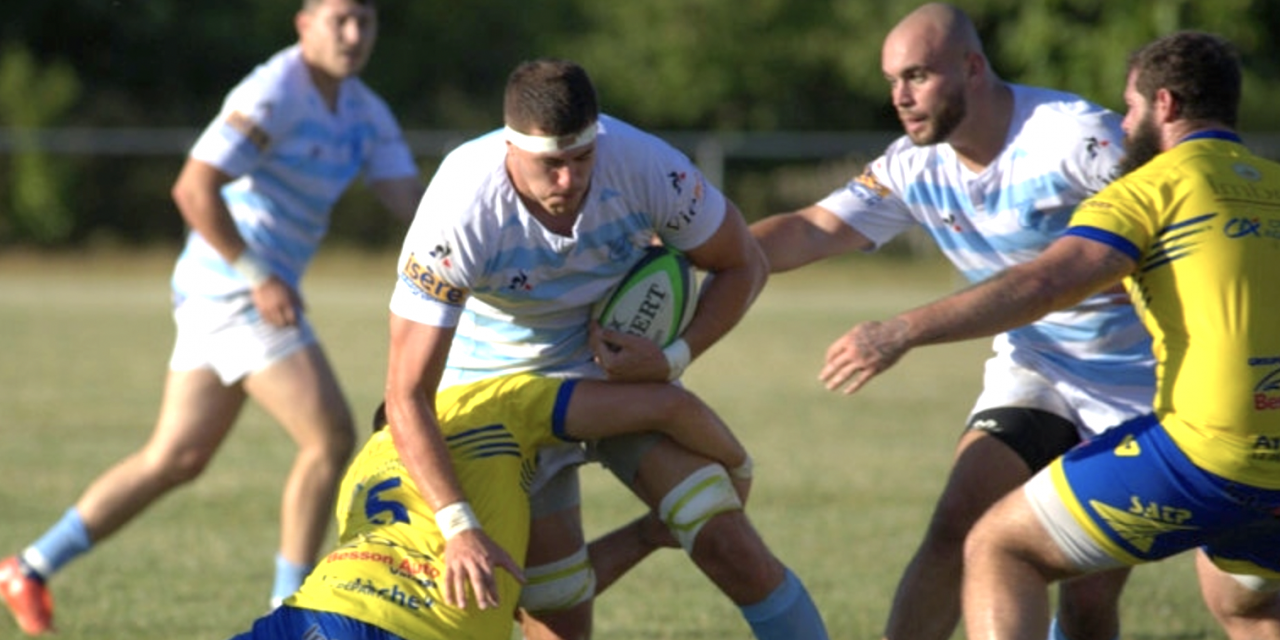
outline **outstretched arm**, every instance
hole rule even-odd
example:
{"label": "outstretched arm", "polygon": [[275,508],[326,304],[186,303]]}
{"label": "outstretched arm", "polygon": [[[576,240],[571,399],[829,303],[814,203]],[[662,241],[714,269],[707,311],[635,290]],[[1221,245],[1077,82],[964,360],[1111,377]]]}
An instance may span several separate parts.
{"label": "outstretched arm", "polygon": [[777,273],[792,270],[826,258],[854,251],[867,251],[874,248],[874,244],[861,233],[851,227],[833,213],[815,204],[793,212],[771,215],[750,225],[750,232],[757,240],[767,260],[770,273]]}
{"label": "outstretched arm", "polygon": [[847,394],[857,391],[872,378],[890,367],[913,347],[993,335],[1034,321],[1051,311],[1072,306],[1096,292],[1116,284],[1133,271],[1136,263],[1126,254],[1100,242],[1074,236],[1064,236],[1052,244],[1035,260],[1012,267],[982,282],[934,302],[903,313],[887,321],[860,323],[830,346],[820,378],[830,390],[841,390]]}

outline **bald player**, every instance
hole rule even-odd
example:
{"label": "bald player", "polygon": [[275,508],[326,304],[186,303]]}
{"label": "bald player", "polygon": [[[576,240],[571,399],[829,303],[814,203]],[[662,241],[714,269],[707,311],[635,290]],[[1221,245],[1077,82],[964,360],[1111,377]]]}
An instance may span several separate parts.
{"label": "bald player", "polygon": [[[883,71],[905,133],[859,175],[810,207],[760,220],[751,228],[767,254],[772,272],[787,271],[840,253],[875,250],[912,226],[921,226],[966,279],[975,282],[1034,258],[1062,233],[1078,203],[1107,185],[1116,173],[1123,137],[1119,116],[1072,94],[1007,83],[992,70],[974,26],[961,9],[931,2],[908,14],[887,36],[882,51]],[[1117,289],[1096,294],[1074,306],[998,335],[985,367],[984,386],[960,436],[951,473],[921,544],[901,578],[883,636],[892,640],[941,640],[950,637],[959,619],[963,543],[974,522],[997,500],[1068,449],[1148,410],[1155,389],[1151,342],[1123,292]],[[1108,640],[1118,635],[1117,601],[1128,572],[1122,569],[1063,584],[1058,615],[1050,635],[1071,640]],[[851,331],[831,344],[820,377],[829,390],[852,393],[862,385],[852,383],[844,356],[859,349],[861,337]]]}

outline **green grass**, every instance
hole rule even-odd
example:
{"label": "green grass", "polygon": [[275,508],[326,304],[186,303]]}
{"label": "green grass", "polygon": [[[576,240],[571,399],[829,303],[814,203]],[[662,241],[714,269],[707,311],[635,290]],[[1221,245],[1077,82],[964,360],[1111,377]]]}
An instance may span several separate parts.
{"label": "green grass", "polygon": [[[955,286],[955,278],[942,265],[856,258],[774,278],[743,324],[692,367],[686,381],[731,423],[757,459],[757,480],[748,512],[776,553],[802,577],[822,609],[834,639],[878,638],[898,576],[917,543],[947,470],[960,425],[978,389],[986,345],[982,341],[920,350],[853,397],[825,392],[815,378],[828,344],[859,319],[877,318],[936,296]],[[145,442],[154,420],[172,335],[167,298],[169,252],[128,257],[88,255],[49,259],[0,257],[0,554],[12,553],[43,532],[98,473]],[[265,607],[274,550],[279,490],[292,453],[288,438],[252,405],[212,465],[197,482],[170,495],[94,552],[76,561],[53,581],[61,638],[224,639],[244,629]],[[380,397],[385,363],[387,303],[393,269],[391,256],[323,256],[304,287],[313,318],[361,422]],[[601,597],[597,609],[596,637],[609,640],[749,638],[739,614],[677,551],[665,550],[650,558]],[[1200,602],[1189,557],[1136,570],[1123,601],[1123,622],[1126,638],[1198,638],[1221,636]],[[583,476],[588,534],[599,534],[639,513],[641,505],[604,472],[592,467]],[[12,621],[0,616],[0,639],[18,636]]]}

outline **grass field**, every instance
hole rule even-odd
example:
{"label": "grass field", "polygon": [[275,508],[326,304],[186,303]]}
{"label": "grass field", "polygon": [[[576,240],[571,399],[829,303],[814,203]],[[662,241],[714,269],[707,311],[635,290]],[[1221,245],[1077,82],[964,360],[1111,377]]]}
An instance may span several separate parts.
{"label": "grass field", "polygon": [[[957,284],[945,267],[931,263],[857,259],[775,277],[742,326],[692,367],[686,381],[731,423],[757,459],[757,480],[748,512],[776,552],[802,577],[822,609],[834,639],[878,638],[895,583],[917,542],[947,470],[957,430],[977,391],[985,342],[922,349],[852,398],[825,392],[815,379],[827,344],[859,319],[878,317],[936,296]],[[153,424],[172,335],[167,303],[168,253],[124,257],[92,254],[55,259],[0,257],[0,555],[14,552],[44,531],[102,469],[142,444]],[[119,534],[71,565],[53,581],[61,639],[224,639],[244,629],[265,607],[274,550],[279,489],[292,452],[290,442],[263,414],[250,406],[219,456],[196,483],[170,495]],[[382,389],[391,256],[324,256],[303,287],[313,318],[363,426]],[[677,551],[663,550],[599,599],[596,637],[608,640],[750,638],[737,612]],[[1189,557],[1136,570],[1123,600],[1125,638],[1204,638],[1221,636],[1200,602]],[[640,503],[594,467],[583,477],[589,534],[599,534],[639,513]],[[19,637],[13,621],[0,615],[0,638]]]}

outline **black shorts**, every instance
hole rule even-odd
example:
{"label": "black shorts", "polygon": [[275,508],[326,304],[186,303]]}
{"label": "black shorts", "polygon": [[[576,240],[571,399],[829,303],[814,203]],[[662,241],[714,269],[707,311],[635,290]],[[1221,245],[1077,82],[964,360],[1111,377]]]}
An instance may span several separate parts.
{"label": "black shorts", "polygon": [[978,430],[988,433],[1010,447],[1027,465],[1033,475],[1053,460],[1081,442],[1077,427],[1074,423],[1058,415],[1039,409],[1012,407],[1003,407],[979,412],[973,415],[965,430]]}

